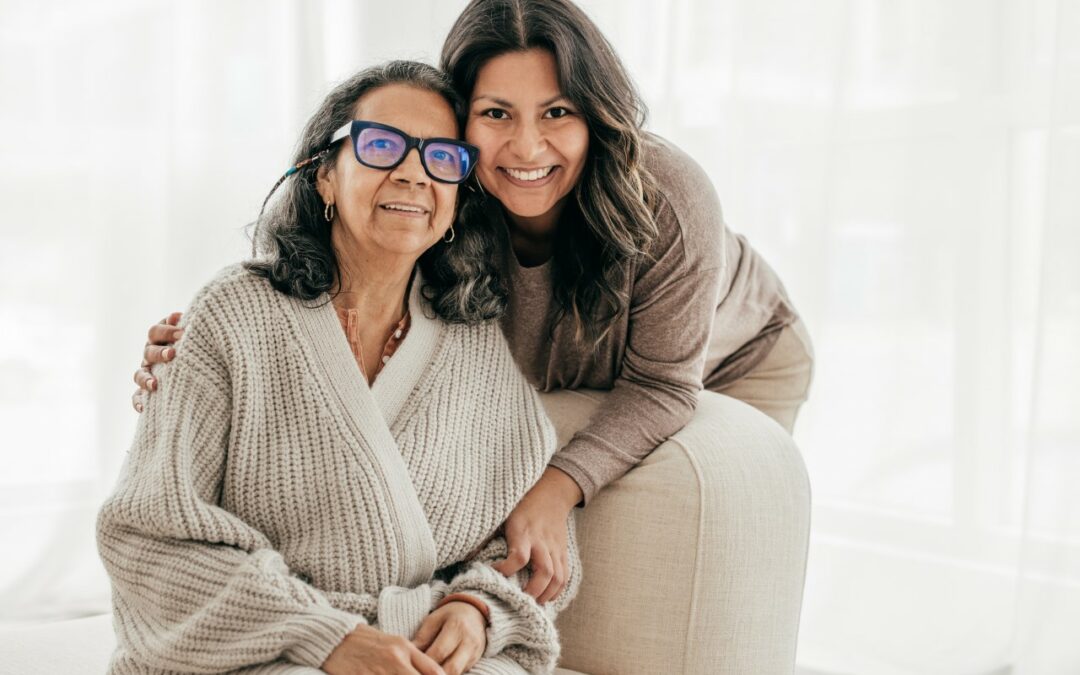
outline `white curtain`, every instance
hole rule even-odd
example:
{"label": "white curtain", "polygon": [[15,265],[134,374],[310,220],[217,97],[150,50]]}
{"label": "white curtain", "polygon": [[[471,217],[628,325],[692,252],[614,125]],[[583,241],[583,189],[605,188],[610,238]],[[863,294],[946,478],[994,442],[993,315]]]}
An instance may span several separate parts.
{"label": "white curtain", "polygon": [[[802,673],[961,674],[1080,673],[1080,348],[1080,3],[1070,0],[598,0],[581,2],[612,40],[652,108],[650,127],[690,151],[715,180],[730,226],[746,235],[780,273],[815,338],[818,359],[814,389],[796,430],[814,485],[813,535],[798,659]],[[130,381],[148,324],[185,303],[210,274],[248,251],[244,228],[287,162],[301,126],[331,84],[360,67],[396,56],[432,61],[463,2],[236,1],[0,1],[0,620],[14,622],[107,611],[109,589],[93,545],[93,514],[113,482],[134,430]]]}

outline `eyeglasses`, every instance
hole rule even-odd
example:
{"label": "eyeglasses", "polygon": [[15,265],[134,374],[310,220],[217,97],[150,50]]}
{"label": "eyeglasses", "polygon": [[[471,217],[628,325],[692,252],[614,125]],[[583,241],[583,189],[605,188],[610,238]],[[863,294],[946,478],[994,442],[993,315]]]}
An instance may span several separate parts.
{"label": "eyeglasses", "polygon": [[446,138],[415,138],[394,127],[370,121],[354,120],[337,129],[330,141],[331,145],[350,137],[356,159],[360,164],[375,169],[390,170],[401,164],[411,149],[417,148],[423,168],[433,180],[444,183],[459,184],[465,181],[471,173],[477,160],[479,150],[475,146],[456,139]]}
{"label": "eyeglasses", "polygon": [[329,153],[334,144],[346,138],[351,139],[356,160],[362,165],[381,170],[390,170],[401,164],[412,147],[418,148],[422,166],[427,174],[435,181],[452,184],[459,184],[465,181],[473,171],[479,152],[478,148],[470,144],[456,139],[442,138],[419,139],[391,126],[369,121],[353,120],[337,130],[326,147],[314,155],[289,168],[275,183],[263,203],[260,218],[273,194],[284,181],[308,166],[318,165]]}

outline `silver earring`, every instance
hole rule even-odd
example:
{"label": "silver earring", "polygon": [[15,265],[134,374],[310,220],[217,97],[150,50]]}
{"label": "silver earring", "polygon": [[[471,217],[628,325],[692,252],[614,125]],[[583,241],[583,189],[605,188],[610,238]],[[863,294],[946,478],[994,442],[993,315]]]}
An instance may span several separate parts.
{"label": "silver earring", "polygon": [[328,222],[332,222],[334,217],[334,207],[333,203],[326,203],[324,210],[324,219]]}
{"label": "silver earring", "polygon": [[456,236],[454,229],[452,224],[449,230],[450,237],[446,239],[445,233],[443,239],[444,243],[449,244],[453,242]]}

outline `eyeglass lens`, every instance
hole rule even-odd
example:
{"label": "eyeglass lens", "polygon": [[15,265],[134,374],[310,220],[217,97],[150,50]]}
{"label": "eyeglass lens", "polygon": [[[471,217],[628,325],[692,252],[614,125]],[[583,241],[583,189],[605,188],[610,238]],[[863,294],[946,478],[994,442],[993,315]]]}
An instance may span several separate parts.
{"label": "eyeglass lens", "polygon": [[[364,163],[376,168],[389,168],[398,163],[410,148],[406,139],[399,134],[385,129],[375,128],[364,128],[357,137],[357,155]],[[470,157],[466,148],[456,144],[444,142],[424,143],[422,157],[422,163],[425,169],[433,178],[458,183],[468,175],[470,168]]]}

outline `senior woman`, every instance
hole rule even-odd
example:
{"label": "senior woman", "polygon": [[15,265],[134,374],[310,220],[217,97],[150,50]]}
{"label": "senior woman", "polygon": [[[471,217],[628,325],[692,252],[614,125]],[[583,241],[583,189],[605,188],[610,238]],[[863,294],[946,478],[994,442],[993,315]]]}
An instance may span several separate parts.
{"label": "senior woman", "polygon": [[476,149],[460,140],[455,94],[444,74],[422,63],[396,62],[362,72],[333,90],[306,126],[293,167],[283,178],[283,193],[261,219],[262,257],[225,270],[199,292],[186,313],[176,359],[154,370],[160,392],[148,401],[118,486],[98,515],[98,548],[112,581],[117,641],[111,673],[247,672],[408,673],[513,673],[552,671],[559,653],[553,616],[569,599],[541,606],[521,590],[523,578],[508,579],[490,566],[507,551],[496,530],[542,473],[554,449],[555,437],[533,390],[516,367],[497,323],[490,320],[500,307],[484,230],[454,231],[459,187],[476,162]]}
{"label": "senior woman", "polygon": [[[552,457],[548,471],[509,516],[504,530],[512,555],[497,567],[509,576],[528,565],[533,573],[525,591],[542,602],[557,597],[569,580],[567,514],[644,459],[653,449],[692,420],[701,387],[740,399],[791,431],[811,385],[813,358],[810,337],[777,275],[749,243],[726,226],[715,190],[701,168],[677,147],[642,129],[645,108],[621,62],[596,25],[571,0],[472,0],[449,30],[440,62],[469,106],[464,137],[481,150],[476,176],[484,198],[462,213],[469,227],[492,227],[503,233],[499,249],[509,304],[501,322],[513,352],[531,382],[544,391],[581,388],[610,390],[588,424]],[[152,327],[143,363],[167,362],[175,353],[170,325]],[[140,388],[152,391],[155,380],[145,368],[135,374]]]}

